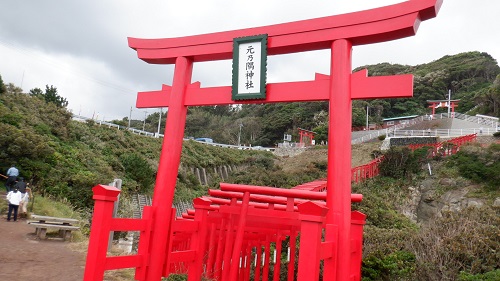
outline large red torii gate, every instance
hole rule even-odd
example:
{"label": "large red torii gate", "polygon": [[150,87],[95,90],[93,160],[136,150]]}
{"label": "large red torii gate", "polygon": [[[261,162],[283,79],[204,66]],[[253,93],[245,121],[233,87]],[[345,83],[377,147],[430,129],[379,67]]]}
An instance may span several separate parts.
{"label": "large red torii gate", "polygon": [[[148,263],[145,280],[160,280],[165,259],[165,251],[168,241],[172,218],[171,210],[181,153],[187,110],[188,106],[307,101],[330,101],[328,149],[327,194],[326,236],[321,256],[324,261],[324,280],[349,280],[350,261],[351,183],[351,147],[352,99],[412,97],[413,91],[413,76],[409,75],[367,77],[367,71],[363,70],[352,74],[351,59],[352,46],[389,41],[415,35],[421,21],[435,17],[443,0],[412,0],[393,5],[359,12],[255,28],[167,39],[145,39],[129,38],[129,46],[136,50],[139,58],[150,64],[175,64],[175,68],[172,86],[163,85],[162,90],[138,93],[137,108],[160,107],[170,107],[168,115],[156,181],[152,210],[151,243],[146,259]],[[267,94],[266,99],[232,101],[231,86],[202,88],[199,82],[191,83],[193,62],[232,59],[233,39],[251,35],[268,34],[267,55],[275,55],[331,48],[331,61],[330,76],[317,74],[314,81],[308,81],[266,84]],[[91,259],[92,239],[87,260]]]}

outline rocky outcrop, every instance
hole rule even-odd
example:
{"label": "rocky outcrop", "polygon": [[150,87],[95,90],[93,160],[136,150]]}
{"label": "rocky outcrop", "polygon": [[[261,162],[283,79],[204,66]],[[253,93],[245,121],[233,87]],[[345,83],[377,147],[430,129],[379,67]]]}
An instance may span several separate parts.
{"label": "rocky outcrop", "polygon": [[459,180],[452,178],[428,178],[421,182],[418,187],[410,187],[409,190],[410,195],[405,203],[400,210],[404,215],[413,221],[419,223],[425,223],[437,217],[441,217],[444,212],[456,212],[469,207],[479,207],[490,204],[494,207],[500,207],[500,198],[496,198],[493,202],[488,202],[488,200],[471,196],[479,187],[471,184],[467,181],[460,178]]}

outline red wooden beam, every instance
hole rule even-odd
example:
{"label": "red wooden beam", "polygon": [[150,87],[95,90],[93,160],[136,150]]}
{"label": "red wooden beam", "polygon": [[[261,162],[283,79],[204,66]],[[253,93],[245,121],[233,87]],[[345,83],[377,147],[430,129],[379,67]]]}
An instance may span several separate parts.
{"label": "red wooden beam", "polygon": [[194,62],[232,59],[233,38],[262,34],[268,34],[268,55],[284,54],[330,48],[332,40],[347,39],[354,45],[368,44],[388,41],[411,36],[415,34],[421,21],[435,17],[442,3],[442,0],[412,0],[385,7],[345,14],[260,27],[198,35],[175,38],[151,39],[128,38],[129,46],[137,51],[139,58],[149,63],[156,64],[174,64],[177,57],[191,57]]}
{"label": "red wooden beam", "polygon": [[[351,75],[352,99],[371,99],[383,97],[389,98],[412,97],[413,93],[413,77],[411,74],[390,76],[383,76],[367,77],[368,71],[365,69]],[[242,100],[237,102],[242,104],[261,103],[292,102],[317,101],[327,101],[329,98],[329,86],[330,76],[317,73],[314,81],[308,81],[277,83],[271,83],[267,85],[267,96],[265,100]],[[189,106],[224,105],[234,104],[231,93],[231,86],[226,86],[201,88],[199,82],[196,82],[187,87],[184,105]],[[168,107],[170,103],[171,86],[163,85],[160,91],[139,92],[136,104],[136,108]]]}

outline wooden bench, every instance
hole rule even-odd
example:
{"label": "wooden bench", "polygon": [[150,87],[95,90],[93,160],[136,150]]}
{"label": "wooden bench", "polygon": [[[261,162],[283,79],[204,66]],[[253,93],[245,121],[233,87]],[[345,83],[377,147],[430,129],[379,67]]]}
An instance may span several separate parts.
{"label": "wooden bench", "polygon": [[69,218],[62,218],[45,216],[35,215],[34,214],[30,216],[32,220],[28,221],[28,224],[36,228],[34,233],[41,239],[46,239],[46,233],[48,228],[59,229],[59,236],[65,240],[69,240],[71,237],[71,231],[80,229],[79,227],[73,225],[79,222],[78,220]]}

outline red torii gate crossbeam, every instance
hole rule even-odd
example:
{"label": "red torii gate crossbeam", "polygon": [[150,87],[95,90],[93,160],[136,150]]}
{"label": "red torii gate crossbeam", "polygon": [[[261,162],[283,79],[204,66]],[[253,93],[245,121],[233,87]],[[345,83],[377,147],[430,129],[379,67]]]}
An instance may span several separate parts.
{"label": "red torii gate crossbeam", "polygon": [[[165,263],[165,251],[168,241],[172,218],[171,209],[180,160],[187,110],[187,106],[310,101],[330,101],[329,120],[327,194],[326,236],[323,249],[330,249],[320,255],[324,260],[324,280],[349,280],[350,260],[351,182],[351,147],[352,99],[362,99],[412,97],[413,91],[413,75],[367,77],[367,70],[352,74],[351,59],[352,46],[389,41],[415,35],[421,21],[435,17],[443,0],[412,0],[393,5],[359,12],[255,28],[167,39],[145,39],[129,38],[129,46],[137,51],[138,57],[146,62],[154,64],[175,64],[175,68],[172,86],[164,85],[160,91],[142,92],[138,93],[137,108],[170,107],[168,115],[156,181],[152,209],[151,241],[155,243],[149,247],[145,281],[161,280],[162,267]],[[267,84],[267,95],[266,99],[232,101],[231,86],[202,88],[199,82],[191,83],[193,62],[232,59],[233,38],[268,34],[267,55],[274,55],[325,49],[331,49],[331,63],[330,76],[318,74],[312,81]],[[89,245],[88,261],[93,245]]]}

